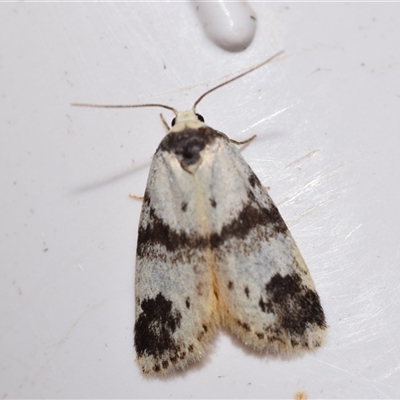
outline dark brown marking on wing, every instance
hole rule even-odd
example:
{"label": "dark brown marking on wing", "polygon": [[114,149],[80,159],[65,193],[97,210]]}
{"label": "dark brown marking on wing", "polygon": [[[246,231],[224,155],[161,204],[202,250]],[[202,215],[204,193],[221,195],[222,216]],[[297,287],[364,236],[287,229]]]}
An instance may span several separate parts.
{"label": "dark brown marking on wing", "polygon": [[249,177],[249,181],[250,185],[254,188],[255,186],[259,186],[260,188],[261,184],[261,183],[258,178],[254,173],[253,171]]}
{"label": "dark brown marking on wing", "polygon": [[270,208],[262,207],[253,201],[250,201],[244,205],[237,218],[236,218],[229,223],[223,226],[220,234],[214,233],[210,234],[210,240],[211,248],[218,248],[226,241],[233,237],[240,239],[244,239],[250,232],[260,226],[270,227],[269,235],[259,239],[269,240],[270,237],[275,237],[280,233],[287,233],[287,227],[275,205],[271,203]]}
{"label": "dark brown marking on wing", "polygon": [[[151,355],[156,359],[160,360],[165,353],[173,357],[170,357],[171,363],[173,358],[180,355],[180,348],[175,341],[173,337],[174,332],[179,329],[182,317],[180,312],[173,309],[173,301],[167,300],[160,292],[155,298],[142,300],[141,304],[142,312],[135,324],[135,347],[138,357],[147,356]],[[160,367],[156,362],[154,371],[159,371]]]}
{"label": "dark brown marking on wing", "polygon": [[140,257],[151,256],[154,245],[158,244],[164,246],[168,252],[180,252],[185,248],[189,247],[198,250],[204,249],[208,244],[207,238],[196,234],[189,234],[184,231],[178,232],[170,227],[162,218],[157,215],[155,209],[151,207],[149,211],[149,223],[145,226],[140,226],[139,228],[137,248],[137,255]]}
{"label": "dark brown marking on wing", "polygon": [[[276,237],[280,233],[288,233],[287,227],[275,205],[271,203],[268,208],[258,204],[253,192],[248,190],[248,201],[243,206],[237,217],[229,223],[223,226],[220,233],[214,232],[207,236],[187,232],[183,230],[177,231],[169,226],[157,213],[155,209],[150,204],[148,211],[148,221],[146,225],[142,224],[139,229],[137,248],[137,253],[138,257],[147,257],[150,259],[154,252],[154,245],[158,244],[164,246],[167,251],[182,255],[186,249],[200,251],[206,248],[216,249],[222,245],[228,240],[234,237],[242,241],[253,230],[259,227],[266,227],[265,232],[259,240],[268,240],[272,237]],[[145,197],[150,198],[147,193]]]}
{"label": "dark brown marking on wing", "polygon": [[143,200],[143,204],[147,206],[149,205],[151,201],[150,194],[148,189],[146,189],[145,194]]}
{"label": "dark brown marking on wing", "polygon": [[251,332],[251,329],[248,323],[243,323],[242,321],[238,320],[237,321],[238,325],[240,326],[244,329],[249,332],[250,330]]}
{"label": "dark brown marking on wing", "polygon": [[153,370],[155,372],[159,372],[161,368],[160,367],[160,366],[157,362],[155,365],[154,363]]}
{"label": "dark brown marking on wing", "polygon": [[264,333],[258,332],[256,332],[256,336],[261,340],[264,339],[265,336]]}
{"label": "dark brown marking on wing", "polygon": [[301,338],[304,334],[307,328],[315,325],[323,329],[327,328],[324,314],[318,294],[303,284],[301,278],[296,272],[285,276],[283,276],[277,272],[265,286],[265,293],[264,298],[260,298],[259,305],[263,312],[273,313],[276,318],[276,326],[287,332],[292,336]]}
{"label": "dark brown marking on wing", "polygon": [[181,210],[184,212],[186,212],[188,204],[187,202],[182,202],[181,205]]}

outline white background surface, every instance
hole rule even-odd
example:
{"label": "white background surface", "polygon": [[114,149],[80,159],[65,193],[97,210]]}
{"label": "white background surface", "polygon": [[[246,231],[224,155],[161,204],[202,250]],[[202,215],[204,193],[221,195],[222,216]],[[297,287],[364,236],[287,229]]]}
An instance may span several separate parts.
{"label": "white background surface", "polygon": [[[250,3],[257,17],[257,31],[252,45],[241,53],[228,53],[206,38],[190,3],[4,3],[0,5],[0,171],[1,175],[0,366],[0,398],[31,397],[55,398],[102,397],[235,397],[292,398],[297,391],[305,391],[310,398],[394,398],[400,396],[400,244],[400,129],[400,4],[358,3]],[[206,89],[284,49],[283,58],[208,96],[197,108],[209,124],[239,141],[257,133],[257,140],[243,150],[243,155],[269,190],[292,231],[313,275],[330,325],[328,342],[320,351],[289,362],[253,353],[226,331],[219,333],[202,362],[165,380],[143,378],[136,365],[133,344],[134,304],[134,263],[140,203],[129,198],[128,193],[143,194],[151,157],[165,132],[156,109],[114,110],[71,108],[71,101],[124,104],[158,101],[185,110]]]}

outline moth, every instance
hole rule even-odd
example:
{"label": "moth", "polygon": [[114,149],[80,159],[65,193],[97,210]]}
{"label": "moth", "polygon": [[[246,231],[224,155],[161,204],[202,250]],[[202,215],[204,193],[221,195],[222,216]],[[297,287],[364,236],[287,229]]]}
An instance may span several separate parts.
{"label": "moth", "polygon": [[322,345],[327,327],[322,306],[309,271],[288,228],[268,193],[241,154],[237,146],[251,141],[254,137],[240,143],[207,125],[202,116],[196,113],[196,106],[209,93],[270,62],[279,53],[257,66],[207,91],[194,104],[191,110],[181,112],[163,104],[148,104],[124,106],[99,106],[84,104],[75,105],[95,107],[162,107],[173,111],[175,115],[171,128],[158,147],[152,161],[142,206],[138,234],[135,285],[136,309],[135,335],[134,342],[139,366],[144,374],[165,375],[200,359],[220,325],[227,327],[247,345],[259,351],[289,355],[317,348]]}

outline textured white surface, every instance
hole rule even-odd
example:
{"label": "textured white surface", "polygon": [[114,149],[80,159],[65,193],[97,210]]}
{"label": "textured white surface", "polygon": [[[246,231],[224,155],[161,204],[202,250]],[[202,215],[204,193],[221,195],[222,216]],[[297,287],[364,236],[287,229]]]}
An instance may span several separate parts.
{"label": "textured white surface", "polygon": [[[239,397],[292,398],[297,391],[306,391],[310,398],[394,398],[400,394],[400,349],[398,340],[400,325],[400,245],[399,180],[400,72],[399,33],[400,4],[356,3],[250,3],[257,17],[257,33],[247,51],[229,54],[207,39],[189,3],[21,3],[0,4],[0,150],[1,191],[0,348],[0,397],[99,397]],[[150,159],[165,132],[156,109],[112,110],[70,108],[69,102],[128,103],[159,101],[184,110],[207,88],[283,49],[287,52],[280,60],[210,95],[197,108],[211,126],[240,141],[256,133],[259,137],[242,153],[267,187],[287,222],[307,262],[324,305],[330,327],[328,344],[316,353],[289,362],[252,353],[226,332],[220,333],[202,363],[164,381],[143,379],[134,362],[133,342],[135,245],[140,204],[129,198],[127,193],[143,194]]]}

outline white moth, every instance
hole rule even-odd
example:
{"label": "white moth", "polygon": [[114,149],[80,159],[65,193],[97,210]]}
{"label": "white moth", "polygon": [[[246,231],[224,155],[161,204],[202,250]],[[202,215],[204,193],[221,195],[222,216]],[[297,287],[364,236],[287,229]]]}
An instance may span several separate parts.
{"label": "white moth", "polygon": [[157,149],[151,165],[140,218],[137,248],[135,287],[136,302],[135,345],[139,366],[144,374],[165,375],[200,359],[219,326],[226,325],[247,345],[257,350],[288,355],[321,346],[327,327],[318,295],[308,269],[286,225],[269,195],[236,147],[251,140],[236,142],[205,124],[203,118],[194,111],[200,100],[210,92],[266,64],[278,55],[208,91],[197,100],[190,111],[179,112],[171,107],[158,104],[135,105],[127,107],[159,106],[172,110],[176,116],[169,132]]}

